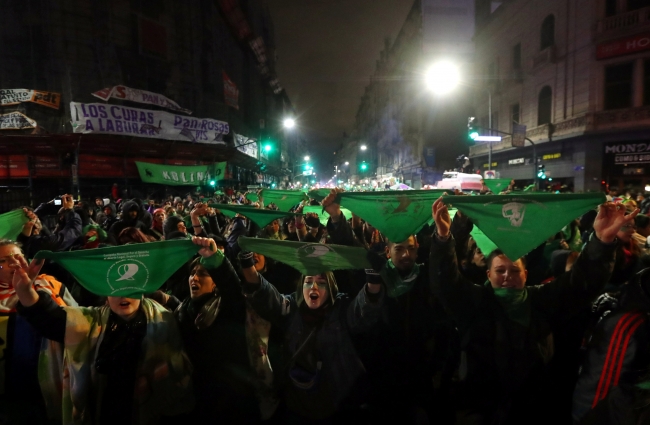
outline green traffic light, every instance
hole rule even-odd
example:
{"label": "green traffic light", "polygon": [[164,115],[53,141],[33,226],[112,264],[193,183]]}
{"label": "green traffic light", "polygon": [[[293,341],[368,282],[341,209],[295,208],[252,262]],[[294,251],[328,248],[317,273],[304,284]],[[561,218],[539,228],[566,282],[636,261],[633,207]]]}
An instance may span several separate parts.
{"label": "green traffic light", "polygon": [[266,153],[267,151],[267,153],[272,151],[272,145],[268,144],[265,144],[263,148]]}
{"label": "green traffic light", "polygon": [[479,138],[479,133],[477,131],[473,131],[469,133],[469,138],[473,140],[475,140],[478,136]]}
{"label": "green traffic light", "polygon": [[214,186],[216,185],[216,181],[214,180],[212,180],[209,182],[210,186]]}
{"label": "green traffic light", "polygon": [[365,170],[364,171],[367,169],[367,165],[366,163],[362,163],[361,166],[361,170]]}

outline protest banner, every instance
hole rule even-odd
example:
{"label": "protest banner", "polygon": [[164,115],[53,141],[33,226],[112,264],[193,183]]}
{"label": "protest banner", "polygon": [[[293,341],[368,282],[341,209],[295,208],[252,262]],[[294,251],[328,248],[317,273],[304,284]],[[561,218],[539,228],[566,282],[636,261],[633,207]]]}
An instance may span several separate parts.
{"label": "protest banner", "polygon": [[22,129],[26,129],[35,128],[37,125],[36,121],[30,118],[19,112],[12,112],[5,114],[0,114],[0,130]]}
{"label": "protest banner", "polygon": [[174,185],[187,185],[206,184],[211,180],[217,181],[223,179],[225,174],[226,162],[221,162],[209,165],[185,166],[180,166],[159,164],[140,162],[135,162],[143,182],[148,183]]}
{"label": "protest banner", "polygon": [[61,99],[61,95],[58,93],[43,91],[23,89],[0,89],[0,106],[16,105],[22,102],[32,102],[54,109],[59,109]]}
{"label": "protest banner", "polygon": [[168,98],[163,95],[144,90],[130,88],[122,85],[106,88],[90,94],[107,102],[111,98],[112,98],[159,106],[172,110],[188,114],[192,114],[192,111],[181,107],[174,101]]}
{"label": "protest banner", "polygon": [[70,106],[73,129],[74,133],[95,134],[114,134],[158,139],[188,141],[210,144],[224,144],[222,137],[230,131],[228,123],[222,121],[184,116],[162,111],[147,110],[119,105],[112,105],[96,103],[83,103],[71,102]]}

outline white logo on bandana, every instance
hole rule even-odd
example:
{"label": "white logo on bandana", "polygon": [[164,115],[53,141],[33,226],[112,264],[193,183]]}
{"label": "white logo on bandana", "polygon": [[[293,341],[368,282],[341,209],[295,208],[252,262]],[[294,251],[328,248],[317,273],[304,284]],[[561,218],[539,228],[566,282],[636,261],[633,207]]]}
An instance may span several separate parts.
{"label": "white logo on bandana", "polygon": [[511,202],[506,204],[502,206],[502,216],[510,221],[511,226],[516,227],[521,227],[524,218],[526,207],[525,205],[520,203],[515,202]]}

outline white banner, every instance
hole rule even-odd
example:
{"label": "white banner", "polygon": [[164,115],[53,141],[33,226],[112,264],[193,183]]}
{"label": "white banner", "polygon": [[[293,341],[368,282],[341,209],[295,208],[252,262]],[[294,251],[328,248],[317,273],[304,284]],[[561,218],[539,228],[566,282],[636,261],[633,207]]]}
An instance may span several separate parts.
{"label": "white banner", "polygon": [[160,94],[142,90],[130,88],[122,85],[118,85],[100,90],[91,94],[107,102],[111,97],[117,99],[126,100],[141,103],[154,105],[166,108],[172,110],[189,114],[193,113],[191,111],[180,107],[176,102]]}
{"label": "white banner", "polygon": [[228,123],[211,119],[205,119],[173,114],[168,112],[148,110],[118,105],[113,105],[94,103],[89,104],[84,103],[70,102],[71,122],[74,133],[114,134],[158,139],[188,141],[211,144],[225,144],[221,138],[230,131]]}
{"label": "white banner", "polygon": [[22,102],[32,102],[55,109],[59,109],[61,99],[61,95],[58,93],[35,90],[19,89],[0,89],[0,105],[2,106],[18,104]]}
{"label": "white banner", "polygon": [[236,148],[240,151],[247,155],[257,159],[258,157],[258,145],[256,139],[248,138],[245,136],[239,134],[235,134],[234,140]]}
{"label": "white banner", "polygon": [[13,112],[5,114],[0,114],[0,130],[21,129],[26,129],[35,128],[37,125],[36,121],[30,118],[19,112]]}

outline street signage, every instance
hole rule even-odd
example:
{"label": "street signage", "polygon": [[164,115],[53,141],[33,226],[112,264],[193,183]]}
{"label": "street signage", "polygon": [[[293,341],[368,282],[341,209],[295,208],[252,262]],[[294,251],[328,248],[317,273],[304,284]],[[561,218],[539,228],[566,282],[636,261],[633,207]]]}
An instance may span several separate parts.
{"label": "street signage", "polygon": [[473,139],[477,142],[499,142],[503,139],[502,138],[501,136],[479,136]]}
{"label": "street signage", "polygon": [[526,129],[527,129],[526,125],[517,124],[513,124],[512,145],[514,147],[525,147]]}

